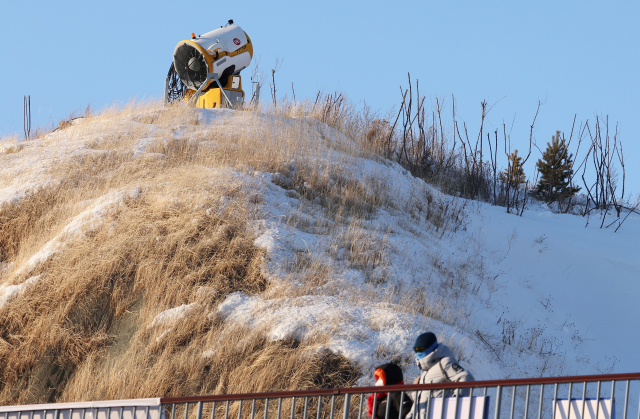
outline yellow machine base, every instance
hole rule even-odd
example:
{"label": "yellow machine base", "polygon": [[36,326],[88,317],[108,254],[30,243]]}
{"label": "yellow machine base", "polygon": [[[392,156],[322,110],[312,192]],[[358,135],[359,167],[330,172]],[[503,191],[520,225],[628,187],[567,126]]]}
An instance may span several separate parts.
{"label": "yellow machine base", "polygon": [[221,89],[217,88],[213,88],[201,95],[200,96],[195,104],[196,107],[201,108],[218,108],[222,107],[223,99],[221,92]]}
{"label": "yellow machine base", "polygon": [[[220,88],[212,88],[200,94],[195,104],[196,107],[201,108],[215,108],[230,107],[223,95]],[[239,75],[230,76],[226,86],[224,86],[224,90],[229,100],[232,102],[233,106],[237,103],[242,103],[244,100],[244,92],[242,89],[241,78]],[[187,89],[184,99],[186,103],[197,92]]]}

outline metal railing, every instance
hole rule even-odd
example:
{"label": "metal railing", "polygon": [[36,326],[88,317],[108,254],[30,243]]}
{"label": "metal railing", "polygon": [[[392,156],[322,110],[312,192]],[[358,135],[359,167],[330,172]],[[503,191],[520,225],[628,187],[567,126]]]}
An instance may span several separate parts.
{"label": "metal railing", "polygon": [[[409,399],[415,402],[406,418],[416,419],[475,419],[479,418],[508,419],[520,418],[529,419],[611,419],[616,417],[640,419],[640,373],[624,374],[503,380],[377,387],[360,387],[337,389],[162,398],[139,400],[0,407],[0,419],[366,419],[370,418],[368,397],[372,394],[373,411],[389,397],[379,393],[399,393],[399,406]],[[390,414],[398,411],[393,403],[387,403],[384,415],[375,415],[379,419],[402,419],[402,413]],[[456,397],[453,392],[462,394]]]}
{"label": "metal railing", "polygon": [[[377,407],[377,392],[401,392],[400,406],[406,397],[416,400],[409,416],[415,419],[454,419],[488,418],[560,419],[579,418],[610,419],[615,417],[617,412],[622,412],[622,419],[635,418],[640,419],[640,373],[627,374],[521,379],[377,387],[362,387],[326,390],[278,392],[169,398],[160,399],[167,410],[164,414],[171,419],[338,419],[370,419],[367,399],[370,394],[374,394],[373,405]],[[469,393],[459,397],[431,397],[445,390]],[[389,417],[391,403],[387,403],[387,408],[383,419],[403,419],[400,412],[397,417]]]}
{"label": "metal railing", "polygon": [[164,408],[159,397],[150,399],[138,399],[89,402],[44,404],[36,405],[4,406],[0,406],[0,419],[164,419]]}

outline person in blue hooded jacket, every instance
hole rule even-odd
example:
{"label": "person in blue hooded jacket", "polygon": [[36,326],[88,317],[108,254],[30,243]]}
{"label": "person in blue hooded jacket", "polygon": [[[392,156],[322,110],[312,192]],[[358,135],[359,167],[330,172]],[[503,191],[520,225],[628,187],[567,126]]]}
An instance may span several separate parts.
{"label": "person in blue hooded jacket", "polygon": [[[475,381],[472,374],[459,365],[453,352],[448,346],[438,342],[434,333],[427,332],[418,336],[413,349],[416,355],[417,365],[422,371],[415,383],[418,384],[441,383]],[[435,390],[431,391],[419,391],[416,405],[420,405],[419,409],[424,409],[428,398],[431,397],[443,397],[443,390]],[[468,396],[470,389],[456,389],[458,390],[447,389],[444,393],[444,397],[449,397],[453,395]]]}

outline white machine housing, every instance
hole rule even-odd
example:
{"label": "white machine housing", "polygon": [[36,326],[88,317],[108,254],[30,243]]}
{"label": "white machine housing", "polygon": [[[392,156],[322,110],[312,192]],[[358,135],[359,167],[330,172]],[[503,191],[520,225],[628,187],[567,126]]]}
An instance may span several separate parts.
{"label": "white machine housing", "polygon": [[[235,66],[231,73],[236,75],[249,66],[253,55],[253,49],[245,32],[236,24],[230,24],[228,25],[188,40],[181,41],[174,50],[174,58],[179,49],[186,44],[194,47],[193,44],[197,44],[200,53],[204,52],[204,62],[206,60],[208,73],[216,73],[220,78],[227,68],[228,70],[231,66]],[[178,62],[175,67],[178,68]]]}

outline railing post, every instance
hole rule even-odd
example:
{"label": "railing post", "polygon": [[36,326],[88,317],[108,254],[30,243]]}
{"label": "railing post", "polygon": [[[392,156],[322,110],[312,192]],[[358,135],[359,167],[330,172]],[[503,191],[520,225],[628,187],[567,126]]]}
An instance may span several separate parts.
{"label": "railing post", "polygon": [[203,408],[203,404],[202,402],[198,402],[197,409],[197,419],[202,419]]}
{"label": "railing post", "polygon": [[330,419],[333,419],[334,417],[336,396],[334,394],[332,397],[331,408],[330,415]]}
{"label": "railing post", "polygon": [[[374,392],[372,407],[372,419],[375,419],[377,411],[377,394],[378,393]],[[320,417],[316,418],[319,419],[319,418]]]}
{"label": "railing post", "polygon": [[430,407],[432,396],[432,392],[430,389],[429,392],[427,396],[428,397],[427,400],[426,408],[425,419],[429,419],[430,417]]}
{"label": "railing post", "polygon": [[555,416],[557,401],[558,387],[558,383],[556,383],[555,386],[554,390],[554,394],[552,408],[553,408],[552,415],[552,419],[555,419],[556,415]]}
{"label": "railing post", "polygon": [[568,405],[566,417],[568,419],[570,418],[571,406],[572,395],[573,383],[569,383],[568,400]]}
{"label": "railing post", "polygon": [[344,407],[343,419],[348,419],[349,417],[350,403],[350,399],[351,395],[349,394],[345,394]]}
{"label": "railing post", "polygon": [[637,415],[638,419],[640,419],[640,401],[639,403],[638,414]]}
{"label": "railing post", "polygon": [[514,417],[515,404],[516,394],[516,388],[518,388],[514,385],[512,388],[511,408],[510,415],[510,419],[513,419]]}
{"label": "railing post", "polygon": [[582,403],[581,414],[581,418],[584,418],[584,414],[586,405],[586,396],[587,386],[587,382],[584,382],[583,386]]}
{"label": "railing post", "polygon": [[[239,409],[237,418],[240,419],[241,419],[242,410],[243,404],[243,400],[240,400],[239,403]],[[198,419],[201,419],[199,416]]]}
{"label": "railing post", "polygon": [[626,386],[624,404],[624,408],[623,419],[627,419],[628,403],[629,392],[630,380],[626,380]]}
{"label": "railing post", "polygon": [[[295,409],[295,405],[296,397],[293,397],[292,399],[292,403],[290,419],[294,419]],[[237,419],[241,419],[240,417]]]}
{"label": "railing post", "polygon": [[502,386],[497,386],[496,400],[495,413],[494,417],[495,419],[499,419],[500,412],[500,408],[502,391]]}
{"label": "railing post", "polygon": [[614,410],[615,391],[615,380],[612,380],[611,399],[611,410],[609,414],[611,417]]}
{"label": "railing post", "polygon": [[598,381],[597,384],[596,406],[596,415],[595,419],[598,419],[599,417],[600,396],[601,390],[601,381]]}
{"label": "railing post", "polygon": [[459,408],[459,400],[462,396],[460,391],[458,391],[458,393],[456,397],[454,412],[454,419],[458,417],[457,416]]}
{"label": "railing post", "polygon": [[530,392],[530,385],[527,385],[526,395],[525,400],[525,404],[524,419],[528,419],[529,404]]}
{"label": "railing post", "polygon": [[470,390],[469,402],[469,406],[468,419],[471,419],[472,415],[472,411],[473,403],[474,400],[473,397],[474,388],[472,386]]}
{"label": "railing post", "polygon": [[[402,411],[403,411],[402,407],[404,402],[405,392],[401,392],[401,395],[399,407],[399,415],[398,419],[403,419]],[[345,419],[347,419],[346,417]]]}

